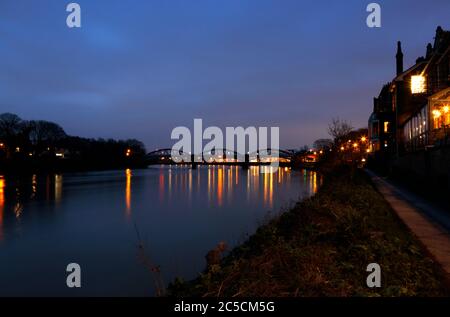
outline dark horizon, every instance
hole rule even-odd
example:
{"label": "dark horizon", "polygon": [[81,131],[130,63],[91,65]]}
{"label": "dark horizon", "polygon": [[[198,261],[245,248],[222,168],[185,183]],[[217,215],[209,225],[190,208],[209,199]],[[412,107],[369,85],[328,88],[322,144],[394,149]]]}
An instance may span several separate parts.
{"label": "dark horizon", "polygon": [[395,57],[397,41],[402,41],[406,69],[427,50],[425,43],[432,42],[437,25],[449,30],[448,16],[450,5],[449,1],[435,1],[424,8],[421,1],[378,1],[382,7],[382,28],[370,29],[365,25],[367,1],[347,1],[343,3],[319,4],[311,2],[285,1],[282,7],[274,1],[229,1],[218,4],[206,1],[188,3],[180,1],[143,3],[130,1],[126,5],[118,1],[82,1],[82,29],[70,29],[65,26],[65,2],[41,1],[39,6],[30,7],[27,1],[1,2],[0,7],[0,26],[2,37],[0,44],[0,113],[11,112],[26,120],[40,119],[58,122],[68,134],[96,138],[136,138],[144,142],[148,150],[171,146],[170,133],[175,126],[192,126],[193,118],[202,118],[206,126],[280,126],[280,144],[282,148],[298,148],[317,139],[327,137],[326,127],[333,116],[351,121],[355,128],[365,127],[372,108],[372,98],[378,95],[380,87],[395,74]]}

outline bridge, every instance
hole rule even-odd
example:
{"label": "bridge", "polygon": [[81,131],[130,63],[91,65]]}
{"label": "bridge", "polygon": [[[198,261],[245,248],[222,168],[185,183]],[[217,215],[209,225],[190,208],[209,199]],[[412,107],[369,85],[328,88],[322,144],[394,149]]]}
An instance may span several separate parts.
{"label": "bridge", "polygon": [[281,166],[291,166],[299,158],[292,151],[282,150],[274,150],[268,149],[242,155],[234,151],[223,149],[216,149],[209,152],[198,155],[184,152],[176,153],[179,162],[175,162],[172,158],[172,149],[158,149],[158,150],[148,153],[146,158],[149,165],[165,165],[186,164],[190,164],[194,167],[197,165],[240,165],[244,166],[257,165],[268,165],[277,162]]}

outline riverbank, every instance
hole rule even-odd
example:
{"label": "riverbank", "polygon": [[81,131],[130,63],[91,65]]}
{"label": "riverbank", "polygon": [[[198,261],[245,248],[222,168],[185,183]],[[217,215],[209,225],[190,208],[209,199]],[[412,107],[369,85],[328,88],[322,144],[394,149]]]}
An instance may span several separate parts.
{"label": "riverbank", "polygon": [[[292,209],[261,227],[243,244],[235,248],[218,264],[211,266],[196,279],[190,282],[176,281],[169,287],[169,294],[173,296],[290,296],[446,296],[450,295],[442,270],[428,255],[420,243],[397,217],[386,201],[375,189],[371,181],[363,171],[349,167],[339,167],[326,174],[324,184],[316,195],[299,203]],[[369,289],[366,284],[367,273],[366,268],[368,264],[376,262],[382,267],[382,288]]]}

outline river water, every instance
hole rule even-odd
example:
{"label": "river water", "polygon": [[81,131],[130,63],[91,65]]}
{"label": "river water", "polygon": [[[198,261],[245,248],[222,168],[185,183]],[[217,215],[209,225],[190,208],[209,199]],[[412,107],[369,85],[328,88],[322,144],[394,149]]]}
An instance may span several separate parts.
{"label": "river water", "polygon": [[[320,175],[312,171],[279,168],[277,173],[260,173],[265,167],[252,167],[246,171],[240,167],[218,166],[201,166],[195,170],[185,167],[154,166],[144,170],[130,170],[13,177],[0,176],[0,296],[153,296],[161,283],[166,285],[176,277],[192,279],[206,267],[205,254],[221,242],[226,242],[229,247],[239,244],[260,225],[275,215],[293,205],[296,201],[310,196],[316,192],[321,183]],[[66,270],[68,263],[78,263],[81,268],[81,288],[68,288],[66,284],[68,274]]]}

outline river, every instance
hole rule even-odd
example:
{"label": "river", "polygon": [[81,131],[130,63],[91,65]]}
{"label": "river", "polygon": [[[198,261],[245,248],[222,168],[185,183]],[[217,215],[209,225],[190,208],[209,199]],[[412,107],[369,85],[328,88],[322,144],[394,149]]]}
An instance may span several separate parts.
{"label": "river", "polygon": [[[269,167],[252,167],[246,171],[240,167],[220,166],[202,166],[194,170],[187,167],[153,166],[148,169],[8,177],[0,175],[0,296],[152,296],[161,281],[166,285],[176,277],[191,279],[205,268],[205,255],[221,241],[232,247],[242,242],[262,224],[278,213],[289,208],[297,201],[310,196],[316,192],[321,183],[321,177],[314,171],[279,168],[277,173],[260,173],[260,169]],[[69,263],[78,263],[81,268],[81,288],[68,288],[66,284],[67,273],[66,268]],[[151,272],[157,268],[161,273]]]}

